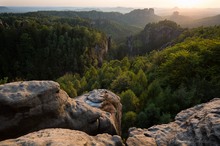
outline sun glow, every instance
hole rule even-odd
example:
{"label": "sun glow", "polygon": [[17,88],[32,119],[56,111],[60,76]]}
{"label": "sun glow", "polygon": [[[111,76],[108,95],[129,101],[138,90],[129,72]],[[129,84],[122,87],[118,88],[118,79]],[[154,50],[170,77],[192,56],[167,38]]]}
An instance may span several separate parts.
{"label": "sun glow", "polygon": [[201,5],[203,1],[204,0],[176,0],[178,7],[187,8],[195,8],[201,6]]}
{"label": "sun glow", "polygon": [[219,8],[220,6],[220,0],[138,0],[134,2],[134,0],[0,0],[0,6],[58,6],[63,7],[61,6],[74,7],[114,7],[121,6],[119,7],[146,8],[150,8],[148,7],[157,8],[171,8],[175,7],[186,8]]}

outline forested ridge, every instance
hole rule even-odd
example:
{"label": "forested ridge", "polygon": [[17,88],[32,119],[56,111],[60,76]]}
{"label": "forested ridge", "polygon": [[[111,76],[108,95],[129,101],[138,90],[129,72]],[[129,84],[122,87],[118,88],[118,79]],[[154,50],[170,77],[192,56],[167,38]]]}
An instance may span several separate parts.
{"label": "forested ridge", "polygon": [[73,97],[95,88],[104,88],[109,89],[118,94],[121,98],[123,106],[123,114],[122,123],[123,133],[125,134],[129,127],[135,126],[144,128],[161,123],[166,123],[173,120],[174,116],[180,111],[200,103],[206,102],[215,97],[219,97],[220,91],[220,42],[219,35],[220,27],[216,26],[217,27],[203,28],[203,27],[191,30],[186,30],[175,40],[175,44],[162,50],[155,50],[150,52],[145,55],[132,57],[125,57],[121,60],[112,60],[104,63],[101,68],[90,67],[81,77],[79,74],[67,74],[57,80],[66,91]]}
{"label": "forested ridge", "polygon": [[153,50],[161,50],[167,47],[168,46],[175,44],[175,42],[179,35],[182,34],[185,29],[180,27],[179,25],[174,22],[167,20],[162,20],[164,21],[160,21],[157,23],[148,23],[145,27],[140,33],[127,36],[125,41],[121,43],[118,43],[117,47],[113,48],[110,53],[112,53],[112,57],[111,55],[108,55],[115,59],[121,59],[125,56],[130,56],[145,55],[145,54],[150,52]]}
{"label": "forested ridge", "polygon": [[[124,25],[132,25],[138,27],[143,27],[148,23],[153,22],[157,22],[160,20],[162,20],[162,18],[154,13],[154,9],[152,8],[149,9],[147,8],[143,9],[136,9],[128,13],[124,14],[117,12],[110,12],[92,11],[78,11],[80,12],[74,11],[43,11],[37,12],[37,14],[45,16],[53,16],[67,18],[80,18],[92,20],[100,20],[104,19],[121,23]],[[27,15],[32,14],[36,15],[35,11],[34,13],[27,13]]]}
{"label": "forested ridge", "polygon": [[1,16],[0,35],[1,52],[0,57],[0,66],[1,78],[7,76],[11,80],[16,78],[27,79],[55,79],[67,72],[72,72],[83,73],[84,70],[91,65],[97,66],[101,61],[102,56],[107,50],[107,36],[103,33],[87,26],[86,20],[76,19],[67,20],[60,18],[43,18],[35,16],[31,17],[17,16],[8,14],[10,16]]}
{"label": "forested ridge", "polygon": [[[30,13],[26,14],[0,14],[0,51],[0,83],[4,83],[8,81],[40,79],[52,79],[60,83],[61,87],[73,98],[85,92],[100,88],[109,89],[120,96],[123,106],[122,129],[125,137],[127,129],[132,126],[144,128],[160,123],[166,123],[173,120],[174,116],[180,111],[199,103],[205,102],[220,95],[220,26],[206,27],[202,27],[191,29],[185,29],[173,22],[166,20],[155,23],[148,23],[141,32],[134,31],[134,34],[129,35],[125,38],[125,33],[118,35],[122,38],[120,42],[115,42],[101,29],[95,28],[91,25],[91,21],[87,19],[55,16],[42,15],[41,13]],[[114,28],[110,22],[106,31],[110,31]]]}

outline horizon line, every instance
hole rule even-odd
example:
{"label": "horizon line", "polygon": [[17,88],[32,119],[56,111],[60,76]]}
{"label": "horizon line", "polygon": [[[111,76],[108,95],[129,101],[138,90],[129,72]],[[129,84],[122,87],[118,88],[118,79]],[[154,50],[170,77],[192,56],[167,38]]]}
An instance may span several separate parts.
{"label": "horizon line", "polygon": [[154,8],[158,9],[156,8],[161,9],[159,8],[164,9],[173,9],[177,8],[182,9],[220,9],[220,7],[180,7],[176,6],[172,7],[134,7],[118,6],[24,6],[26,5],[22,6],[14,6],[0,5],[0,7],[39,7],[43,8],[44,7],[57,8],[61,7],[74,8],[130,8],[134,9],[141,8],[141,9],[148,8]]}

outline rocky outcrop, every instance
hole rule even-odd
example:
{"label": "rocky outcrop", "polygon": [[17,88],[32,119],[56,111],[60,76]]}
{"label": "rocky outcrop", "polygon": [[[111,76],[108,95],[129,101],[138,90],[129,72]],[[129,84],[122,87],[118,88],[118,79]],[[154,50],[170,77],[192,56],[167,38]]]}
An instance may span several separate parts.
{"label": "rocky outcrop", "polygon": [[[110,124],[114,123],[113,127],[109,125],[109,126],[106,127],[112,128],[114,129],[106,129],[107,131],[112,130],[113,134],[114,133],[116,129],[116,133],[120,135],[121,135],[121,119],[122,115],[121,110],[122,112],[122,106],[120,102],[120,98],[110,91],[103,89],[96,89],[92,91],[91,91],[87,94],[85,94],[74,99],[77,101],[84,103],[84,102],[93,107],[95,107],[101,109],[101,110],[107,112],[103,114],[105,114],[108,115],[111,122]],[[99,125],[102,126],[107,126],[105,125]],[[99,120],[103,120],[105,119],[101,119]],[[105,132],[104,130],[103,132]]]}
{"label": "rocky outcrop", "polygon": [[144,30],[140,32],[140,33],[134,36],[127,37],[127,42],[126,44],[128,49],[127,50],[132,56],[143,55],[152,51],[153,50],[162,50],[167,47],[172,46],[174,43],[176,38],[178,38],[180,34],[184,31],[184,29],[174,22],[167,20],[162,20],[164,21],[160,21],[157,23],[149,23],[145,26]]}
{"label": "rocky outcrop", "polygon": [[48,128],[64,128],[78,130],[83,131],[91,135],[103,133],[113,134],[120,134],[120,128],[121,106],[119,97],[107,90],[94,90],[89,93],[79,97],[75,99],[71,99],[63,90],[61,90],[58,83],[51,81],[28,81],[24,82],[17,82],[1,85],[0,86],[0,140],[17,137],[35,131]]}
{"label": "rocky outcrop", "polygon": [[147,8],[143,9],[136,9],[130,12],[123,15],[122,20],[123,20],[127,23],[135,26],[144,27],[146,24],[160,21],[161,19],[162,21],[162,17],[159,16],[154,13],[154,9],[152,8]]}
{"label": "rocky outcrop", "polygon": [[112,136],[108,134],[100,134],[96,136],[90,136],[83,132],[74,130],[64,129],[44,129],[46,130],[42,130],[28,134],[24,136],[14,139],[5,140],[0,142],[0,145],[8,146],[10,145],[14,145],[31,146],[29,145],[38,146],[49,146],[47,145],[54,146],[81,146],[95,146],[93,145],[104,146],[108,145],[115,146],[122,146],[124,145],[120,137],[116,135]]}
{"label": "rocky outcrop", "polygon": [[207,145],[218,146],[220,143],[220,99],[216,98],[207,103],[195,106],[186,110],[181,111],[175,118],[175,121],[168,124],[158,125],[146,129],[130,128],[129,132],[129,137],[126,142],[128,146],[139,145],[156,145],[160,146],[171,145],[194,146]]}
{"label": "rocky outcrop", "polygon": [[4,27],[2,20],[0,18],[0,28],[3,27]]}
{"label": "rocky outcrop", "polygon": [[[121,127],[121,111],[122,107],[119,97],[110,91],[103,89],[97,89],[78,97],[72,99],[62,90],[60,88],[58,83],[51,81],[26,81],[24,82],[17,82],[1,85],[0,86],[0,145],[78,145],[114,145],[119,146],[124,145],[120,137],[114,134],[120,135]],[[147,129],[133,128],[129,128],[129,137],[125,143],[129,146],[141,145],[148,146],[182,145],[193,146],[208,145],[217,146],[220,142],[220,99],[216,98],[207,103],[201,104],[180,112],[175,118],[175,121],[167,124],[153,126]]]}

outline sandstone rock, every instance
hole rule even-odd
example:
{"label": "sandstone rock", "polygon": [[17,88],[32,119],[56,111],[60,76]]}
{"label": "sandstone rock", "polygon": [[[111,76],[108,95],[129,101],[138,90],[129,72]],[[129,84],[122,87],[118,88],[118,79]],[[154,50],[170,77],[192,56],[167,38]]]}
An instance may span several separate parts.
{"label": "sandstone rock", "polygon": [[2,141],[0,143],[1,146],[17,145],[18,146],[49,146],[47,145],[54,146],[86,146],[96,146],[94,145],[100,146],[104,146],[108,145],[115,146],[122,146],[124,145],[120,137],[116,135],[112,136],[108,134],[100,134],[96,136],[90,136],[83,132],[74,130],[64,129],[46,129],[31,133],[30,133],[24,136],[19,137],[19,138]]}
{"label": "sandstone rock", "polygon": [[[77,98],[77,100],[72,99],[62,90],[60,88],[58,83],[51,81],[27,81],[25,82],[17,82],[1,85],[0,86],[0,140],[10,138],[14,138],[35,131],[47,128],[65,128],[83,131],[89,134],[93,135],[101,133],[118,134],[120,133],[120,128],[121,106],[120,101],[118,96],[109,91],[105,90],[96,90],[84,95]],[[99,106],[92,106],[97,104],[98,101]],[[103,93],[98,91],[105,91]]]}
{"label": "sandstone rock", "polygon": [[[109,116],[111,123],[109,124],[114,124],[112,128],[114,128],[112,132],[114,133],[115,129],[118,135],[121,135],[121,125],[122,109],[122,105],[120,102],[120,97],[119,97],[112,92],[104,89],[96,89],[92,91],[91,91],[87,94],[85,94],[74,99],[78,102],[86,103],[91,106],[94,107],[101,109],[101,110],[107,112],[103,114],[105,114]],[[104,125],[99,125],[102,126],[106,126]],[[99,120],[103,120],[105,119],[101,119]],[[107,129],[108,131],[111,129]],[[109,128],[111,127],[110,125]]]}
{"label": "sandstone rock", "polygon": [[195,106],[186,110],[181,111],[175,118],[175,121],[168,124],[158,125],[146,129],[130,128],[130,132],[128,140],[126,142],[128,146],[137,145],[152,145],[165,146],[169,145],[194,146],[201,146],[203,145],[216,146],[220,145],[220,99],[216,98],[207,103]]}
{"label": "sandstone rock", "polygon": [[3,27],[4,27],[2,20],[0,18],[0,28]]}
{"label": "sandstone rock", "polygon": [[126,142],[127,145],[130,146],[157,146],[154,138],[150,137],[146,137],[143,133],[143,130],[139,128],[139,129],[134,128],[130,128],[129,130],[130,134],[129,132],[129,137],[127,141]]}

